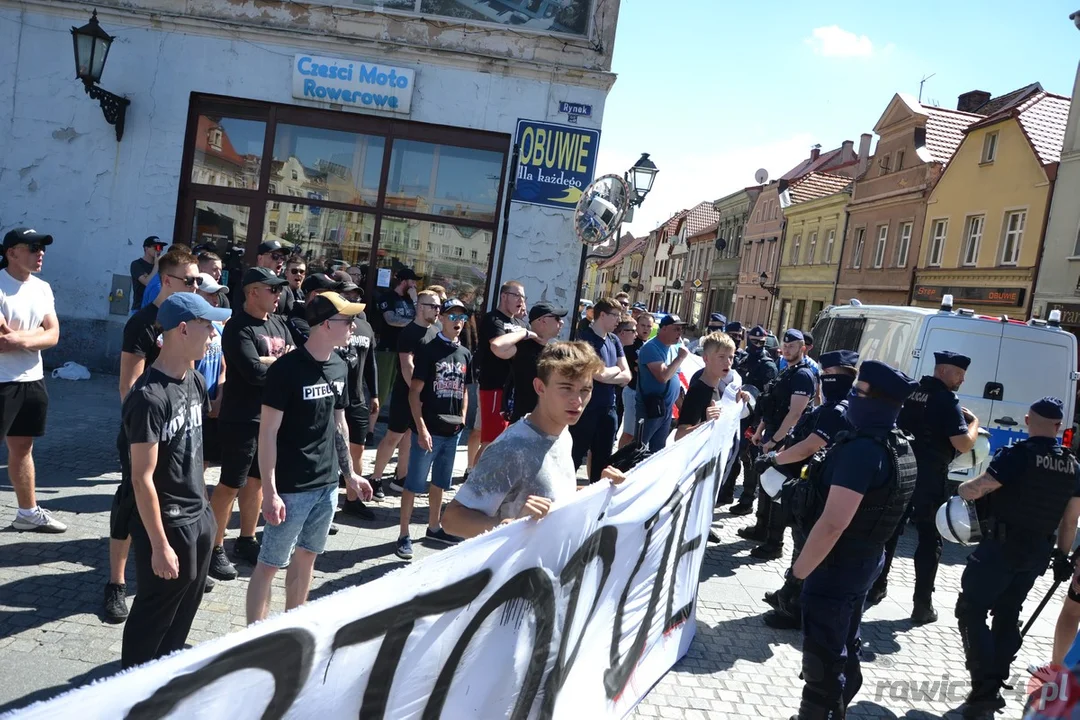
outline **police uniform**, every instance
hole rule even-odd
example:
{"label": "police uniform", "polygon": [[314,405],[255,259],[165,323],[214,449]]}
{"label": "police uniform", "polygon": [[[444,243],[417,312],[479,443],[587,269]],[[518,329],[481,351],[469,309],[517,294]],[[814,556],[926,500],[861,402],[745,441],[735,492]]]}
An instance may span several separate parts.
{"label": "police uniform", "polygon": [[[830,448],[841,434],[850,434],[854,429],[846,418],[847,394],[854,382],[854,376],[849,374],[823,375],[826,384],[823,388],[825,402],[801,417],[782,445],[786,448],[791,448],[808,438],[815,435],[825,443],[824,450]],[[795,607],[779,608],[776,591],[765,594],[765,601],[774,608],[762,616],[765,624],[776,629],[797,629],[802,625],[796,598]],[[770,520],[767,543],[781,544],[785,528],[791,523],[791,508],[781,505],[780,512],[774,512]],[[845,367],[853,370],[857,367],[859,356],[855,351],[842,350],[826,353],[821,356],[821,368]],[[793,551],[792,564],[796,561],[806,539],[805,533],[797,527],[792,526]],[[776,466],[787,477],[796,479],[807,460]],[[794,589],[785,582],[787,591]]]}
{"label": "police uniform", "polygon": [[[807,534],[824,510],[830,488],[843,487],[863,495],[857,511],[825,559],[803,579],[801,595],[803,634],[802,674],[804,682],[798,720],[842,718],[862,683],[860,663],[860,625],[865,596],[882,566],[885,544],[902,519],[916,482],[915,458],[907,437],[894,426],[900,403],[917,384],[904,374],[878,361],[865,361],[860,369],[859,380],[867,382],[881,398],[860,397],[854,390],[848,402],[847,417],[857,431],[838,440],[800,486],[804,494],[791,500],[793,513],[800,528]],[[788,575],[799,580],[793,570]]]}
{"label": "police uniform", "polygon": [[[986,472],[1002,486],[985,497],[986,520],[983,539],[968,558],[961,582],[961,591],[956,607],[956,616],[972,684],[965,717],[980,717],[979,712],[991,713],[1004,705],[998,692],[1010,674],[1010,665],[1021,645],[1019,616],[1022,604],[1035,581],[1046,570],[1053,548],[1054,536],[1071,498],[1080,497],[1080,466],[1070,451],[1060,446],[1054,437],[1030,437],[1012,446],[998,449]],[[1049,420],[1061,420],[1063,404],[1055,398],[1044,398],[1031,406],[1031,412]],[[988,613],[993,615],[992,628],[986,625]]]}
{"label": "police uniform", "polygon": [[[905,403],[897,422],[899,427],[912,435],[919,474],[910,512],[916,526],[918,541],[914,556],[915,580],[913,621],[919,624],[935,621],[937,616],[932,604],[932,596],[942,550],[942,539],[935,525],[934,516],[938,507],[951,494],[947,485],[948,467],[956,454],[950,438],[968,433],[968,427],[955,393],[934,376],[924,376],[916,389]],[[886,593],[888,576],[899,538],[903,530],[903,522],[887,545],[885,566],[871,593],[871,604],[879,602]],[[945,364],[967,369],[971,361],[967,356],[946,351],[935,353],[936,365]]]}
{"label": "police uniform", "polygon": [[[745,474],[742,493],[736,507],[751,508],[758,484],[758,474],[752,467],[753,458],[751,453],[754,449],[749,439],[760,418],[760,413],[756,411],[741,421],[741,437],[739,451],[741,462],[734,464],[719,492],[719,498],[724,499],[733,497],[734,485],[738,478],[740,466]],[[750,385],[761,391],[778,376],[778,371],[775,363],[763,346],[751,348],[749,344],[743,355],[742,362],[735,361],[734,367],[743,380],[744,385]],[[764,328],[758,324],[747,333],[749,338],[764,339],[767,334]],[[735,324],[741,332],[741,324],[731,323],[728,328]]]}

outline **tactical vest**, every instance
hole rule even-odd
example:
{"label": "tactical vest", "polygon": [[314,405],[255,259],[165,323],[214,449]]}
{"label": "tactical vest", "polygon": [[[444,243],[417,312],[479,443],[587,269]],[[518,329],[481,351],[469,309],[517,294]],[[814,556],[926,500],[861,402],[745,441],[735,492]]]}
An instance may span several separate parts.
{"label": "tactical vest", "polygon": [[[768,384],[763,377],[766,369],[772,361],[765,352],[754,358],[744,351],[743,362],[735,365],[735,369],[741,377],[744,384],[751,385],[759,390],[759,402],[760,404],[760,394]],[[756,427],[762,417],[759,403],[752,414],[741,422],[743,431],[750,427]]]}
{"label": "tactical vest", "polygon": [[913,437],[913,444],[920,472],[925,475],[932,475],[944,478],[948,475],[948,467],[956,455],[955,450],[949,438],[933,431],[927,417],[927,411],[931,397],[939,393],[951,393],[941,381],[931,376],[924,376],[920,381],[919,387],[905,400],[897,420],[897,426]]}
{"label": "tactical vest", "polygon": [[868,491],[864,496],[857,511],[841,537],[865,545],[871,550],[883,544],[893,535],[905,512],[915,488],[917,467],[909,436],[895,428],[886,437],[862,432],[842,433],[833,446],[819,451],[808,464],[803,477],[786,485],[784,501],[789,503],[797,525],[807,535],[824,510],[828,489],[824,481],[826,463],[831,454],[847,443],[858,438],[870,438],[884,448],[891,459],[893,468],[889,482]]}
{"label": "tactical vest", "polygon": [[773,431],[780,426],[790,409],[793,379],[796,372],[803,368],[810,368],[804,357],[798,363],[788,366],[764,389],[758,402],[765,426]]}
{"label": "tactical vest", "polygon": [[[823,413],[839,406],[846,406],[846,400],[836,404],[825,404],[812,409],[801,417],[791,432],[786,438],[780,449],[786,449],[794,446],[813,435],[817,429]],[[799,476],[801,469],[808,461],[803,460],[795,462],[777,466],[778,471],[790,478]]]}
{"label": "tactical vest", "polygon": [[1033,538],[1044,538],[1053,535],[1058,527],[1067,505],[1076,490],[1076,459],[1068,449],[1057,445],[1026,439],[1013,448],[1022,448],[1026,458],[1024,476],[1016,478],[1002,478],[1003,486],[988,496],[992,523],[1002,523],[1006,529],[1006,538],[1017,535]]}

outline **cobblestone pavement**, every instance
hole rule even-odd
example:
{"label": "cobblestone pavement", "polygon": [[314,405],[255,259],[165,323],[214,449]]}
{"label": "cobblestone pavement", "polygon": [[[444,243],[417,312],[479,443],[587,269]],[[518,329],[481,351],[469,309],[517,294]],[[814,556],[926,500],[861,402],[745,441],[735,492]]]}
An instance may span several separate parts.
{"label": "cobblestone pavement", "polygon": [[[13,708],[117,671],[123,627],[102,623],[99,614],[107,568],[107,514],[118,477],[114,445],[119,416],[115,376],[98,375],[88,382],[48,381],[52,402],[48,435],[36,447],[39,502],[70,526],[66,534],[50,536],[14,532],[7,527],[16,510],[15,498],[5,473],[0,473],[0,678],[0,711]],[[788,718],[798,705],[799,633],[770,630],[762,622],[764,591],[779,587],[788,559],[764,562],[748,557],[751,544],[734,533],[753,519],[716,513],[722,543],[709,545],[702,573],[697,615],[697,636],[687,656],[657,684],[633,714],[640,718]],[[961,645],[952,614],[964,558],[961,548],[948,546],[935,600],[942,618],[935,624],[916,629],[907,621],[911,608],[913,534],[909,531],[902,540],[887,600],[866,614],[863,626],[865,683],[849,715],[854,718],[950,718],[968,690]],[[397,499],[388,496],[371,523],[339,516],[340,533],[330,538],[328,550],[317,562],[312,597],[374,579],[402,565],[392,553],[398,525]],[[247,566],[240,563],[241,579],[219,584],[203,601],[189,640],[195,644],[243,628]],[[1013,667],[1018,683],[1005,716],[1020,717],[1028,663],[1048,660],[1060,598],[1051,602],[1035,625]],[[1049,572],[1038,582],[1025,609],[1024,619],[1049,587]],[[427,511],[422,498],[413,518],[415,537],[422,534]],[[280,580],[274,595],[274,611],[283,609],[284,593]],[[417,559],[439,550],[416,543]],[[370,473],[374,450],[367,450],[364,470]],[[458,470],[464,469],[464,446],[458,455]],[[133,564],[128,564],[128,578],[133,581]],[[231,549],[234,528],[225,546]]]}

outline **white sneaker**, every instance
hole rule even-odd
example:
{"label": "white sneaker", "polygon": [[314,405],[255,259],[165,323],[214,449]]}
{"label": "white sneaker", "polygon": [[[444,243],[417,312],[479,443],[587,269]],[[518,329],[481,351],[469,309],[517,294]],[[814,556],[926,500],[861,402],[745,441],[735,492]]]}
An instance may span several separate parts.
{"label": "white sneaker", "polygon": [[18,531],[30,531],[46,533],[62,533],[67,530],[67,526],[53,517],[39,505],[29,517],[18,512],[11,526],[14,529]]}

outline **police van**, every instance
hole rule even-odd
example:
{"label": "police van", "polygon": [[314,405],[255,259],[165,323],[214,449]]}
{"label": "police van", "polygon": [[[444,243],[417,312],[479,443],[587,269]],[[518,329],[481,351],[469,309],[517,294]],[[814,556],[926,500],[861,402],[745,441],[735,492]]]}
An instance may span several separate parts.
{"label": "police van", "polygon": [[[991,452],[1027,437],[1023,418],[1032,402],[1046,396],[1058,397],[1065,403],[1063,445],[1073,445],[1073,422],[1077,385],[1077,338],[1060,327],[1060,310],[1051,311],[1049,319],[1024,321],[980,315],[969,309],[953,309],[952,295],[945,295],[940,310],[907,306],[862,305],[855,299],[847,306],[831,306],[819,315],[812,331],[816,342],[813,355],[843,348],[857,350],[861,360],[876,359],[897,368],[916,380],[935,371],[934,352],[951,350],[971,357],[972,361],[958,395],[962,406],[974,413],[991,435]],[[985,463],[971,470],[951,473],[954,479],[973,477],[985,468]]]}

